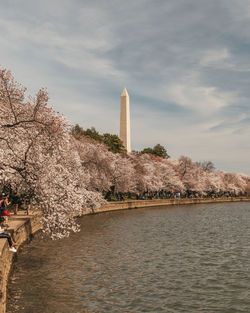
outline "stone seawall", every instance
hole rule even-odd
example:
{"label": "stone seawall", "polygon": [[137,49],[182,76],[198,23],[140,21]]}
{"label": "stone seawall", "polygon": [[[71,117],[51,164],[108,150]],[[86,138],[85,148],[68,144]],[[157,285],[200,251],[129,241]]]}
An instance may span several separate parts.
{"label": "stone seawall", "polygon": [[[96,212],[90,212],[84,211],[83,215],[93,214],[112,211],[134,209],[145,207],[167,206],[174,205],[181,205],[211,203],[233,202],[250,201],[250,198],[221,198],[216,200],[208,199],[170,199],[148,200],[123,201],[121,202],[110,202],[104,205]],[[41,214],[37,213],[29,215],[21,215],[21,211],[17,216],[12,215],[8,223],[10,227],[9,227],[17,243],[17,248],[23,243],[31,239],[34,233],[41,229]],[[6,313],[6,294],[8,278],[13,259],[16,257],[16,254],[9,251],[8,243],[6,239],[0,239],[0,313]]]}
{"label": "stone seawall", "polygon": [[[232,198],[228,197],[230,198],[219,198],[212,200],[214,199],[205,199],[199,198],[189,199],[183,198],[185,199],[163,199],[145,200],[123,201],[119,201],[109,202],[106,204],[100,207],[97,212],[92,212],[92,214],[101,213],[104,212],[131,209],[135,209],[145,207],[165,206],[176,205],[201,204],[210,203],[236,202],[249,201],[250,201],[250,198],[241,197],[237,198]],[[89,214],[91,214],[90,212],[86,211],[83,212],[84,215]]]}
{"label": "stone seawall", "polygon": [[[20,245],[26,241],[31,239],[32,235],[36,232],[41,229],[41,215],[37,213],[32,215],[21,215],[20,213],[17,215],[12,215],[8,222],[9,228],[17,244],[17,250]],[[6,294],[8,278],[12,263],[12,259],[16,257],[16,253],[10,252],[9,247],[7,240],[0,238],[0,313],[6,313]]]}

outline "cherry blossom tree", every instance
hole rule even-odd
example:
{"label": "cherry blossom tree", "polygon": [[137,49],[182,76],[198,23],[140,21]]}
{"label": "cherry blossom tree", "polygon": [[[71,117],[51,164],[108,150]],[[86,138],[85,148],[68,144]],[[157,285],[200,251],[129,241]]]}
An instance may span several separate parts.
{"label": "cherry blossom tree", "polygon": [[247,177],[245,174],[241,174],[233,173],[222,172],[223,177],[224,189],[226,191],[237,195],[240,193],[244,193],[247,187]]}
{"label": "cherry blossom tree", "polygon": [[118,154],[113,153],[112,156],[112,173],[111,178],[112,186],[114,186],[114,191],[117,193],[121,192],[123,193],[130,192],[134,192],[135,190],[135,171],[132,163],[131,160],[128,155],[124,154]]}
{"label": "cherry blossom tree", "polygon": [[210,193],[219,193],[219,192],[224,190],[225,188],[225,186],[223,180],[223,176],[221,172],[211,172],[205,171],[206,178],[205,178],[206,180],[205,185],[206,183],[205,190],[206,191]]}
{"label": "cherry blossom tree", "polygon": [[86,188],[91,191],[98,191],[100,192],[109,190],[112,184],[111,178],[113,170],[112,163],[113,153],[109,151],[107,147],[103,144],[97,142],[91,139],[86,136],[78,138],[74,138],[75,147],[79,155],[81,163],[81,167],[84,172],[88,175],[88,184]]}
{"label": "cherry blossom tree", "polygon": [[138,156],[140,160],[141,165],[143,166],[145,175],[144,176],[143,182],[141,182],[141,185],[145,187],[144,191],[158,191],[162,189],[163,187],[163,183],[162,183],[160,167],[154,156],[150,154],[143,154],[139,156]]}
{"label": "cherry blossom tree", "polygon": [[250,178],[248,178],[247,181],[247,183],[245,191],[248,196],[250,196]]}
{"label": "cherry blossom tree", "polygon": [[103,201],[99,194],[86,190],[90,177],[82,169],[79,155],[72,142],[72,138],[69,132],[69,124],[63,117],[54,113],[52,108],[48,107],[48,95],[46,89],[41,89],[34,98],[25,96],[26,89],[15,81],[10,71],[0,70],[0,146],[1,150],[0,157],[0,177],[2,184],[10,184],[12,189],[25,191],[33,199],[35,207],[43,212],[44,230],[54,238],[60,238],[69,235],[71,230],[75,231],[78,229],[74,217],[82,212],[83,207],[92,209]]}
{"label": "cherry blossom tree", "polygon": [[179,175],[177,171],[174,163],[170,160],[162,160],[163,163],[164,161],[164,171],[163,169],[164,174],[163,179],[164,185],[164,189],[165,189],[171,192],[184,192],[185,188],[183,183],[181,180]]}
{"label": "cherry blossom tree", "polygon": [[191,160],[191,158],[185,156],[181,156],[179,159],[179,164],[178,171],[181,179],[184,185],[186,190],[193,191],[197,191],[197,189],[201,189],[198,186],[197,177],[199,177],[199,173],[197,165]]}

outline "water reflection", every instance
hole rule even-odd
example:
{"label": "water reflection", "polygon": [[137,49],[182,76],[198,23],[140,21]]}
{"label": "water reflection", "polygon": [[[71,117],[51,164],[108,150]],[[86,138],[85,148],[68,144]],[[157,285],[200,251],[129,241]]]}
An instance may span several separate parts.
{"label": "water reflection", "polygon": [[38,237],[33,240],[31,244],[24,246],[19,254],[15,269],[9,283],[8,313],[37,313],[124,312],[210,312],[245,312],[249,313],[250,303],[250,250],[249,245],[250,203],[228,204],[222,204],[155,208],[116,212],[87,216],[80,220],[82,231],[64,240],[55,242],[42,240]]}

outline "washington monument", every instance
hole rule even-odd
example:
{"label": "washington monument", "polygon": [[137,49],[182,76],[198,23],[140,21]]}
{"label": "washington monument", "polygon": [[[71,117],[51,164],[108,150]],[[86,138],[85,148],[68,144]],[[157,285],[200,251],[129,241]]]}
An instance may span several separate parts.
{"label": "washington monument", "polygon": [[131,151],[131,142],[130,123],[130,105],[129,96],[126,89],[125,87],[121,95],[120,106],[120,139],[122,140],[123,144],[127,151],[127,153],[130,153]]}

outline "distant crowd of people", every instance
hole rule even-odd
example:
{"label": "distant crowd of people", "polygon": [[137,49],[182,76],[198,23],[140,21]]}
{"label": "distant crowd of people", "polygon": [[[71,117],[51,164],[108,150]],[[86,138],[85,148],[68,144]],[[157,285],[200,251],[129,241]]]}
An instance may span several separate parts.
{"label": "distant crowd of people", "polygon": [[244,194],[239,195],[234,192],[208,192],[205,194],[200,194],[199,192],[193,191],[189,191],[189,190],[182,193],[180,192],[170,192],[163,190],[156,192],[149,192],[147,191],[143,193],[136,194],[136,198],[139,200],[140,199],[144,200],[145,199],[149,200],[156,199],[170,199],[191,198],[216,198],[231,197],[244,196]]}
{"label": "distant crowd of people", "polygon": [[191,191],[187,191],[182,193],[180,192],[171,192],[164,190],[156,191],[158,192],[147,191],[140,193],[116,193],[111,190],[104,194],[105,199],[108,201],[123,201],[128,199],[143,200],[166,199],[170,199],[193,198],[213,198],[211,199],[227,197],[226,198],[232,197],[245,196],[247,195],[243,193],[240,194],[236,194],[235,192],[208,192],[205,194],[200,194],[199,192]]}

